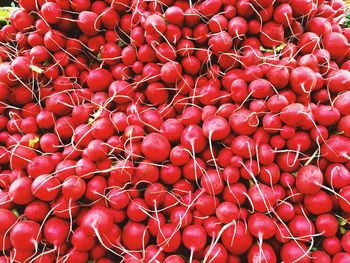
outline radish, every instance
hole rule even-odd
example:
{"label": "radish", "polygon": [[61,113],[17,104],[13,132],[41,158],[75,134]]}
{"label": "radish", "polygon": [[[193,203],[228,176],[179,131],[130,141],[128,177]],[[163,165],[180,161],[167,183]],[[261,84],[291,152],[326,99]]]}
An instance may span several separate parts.
{"label": "radish", "polygon": [[207,246],[207,247],[204,252],[206,258],[210,261],[214,263],[225,262],[227,262],[228,256],[227,250],[226,250],[224,246],[220,244],[216,244],[211,246],[212,245]]}
{"label": "radish", "polygon": [[[139,223],[129,222],[125,225],[122,235],[122,240],[124,244],[127,248],[135,250],[137,249],[141,249],[143,245],[148,243],[149,239],[149,235],[148,231],[144,225]],[[134,241],[137,236],[137,242]]]}
{"label": "radish", "polygon": [[333,32],[326,34],[323,38],[323,42],[325,49],[327,49],[330,53],[332,59],[337,59],[343,56],[343,55],[340,51],[340,49],[346,50],[348,48],[348,44],[349,45],[347,40],[346,37],[339,33],[335,32]]}
{"label": "radish", "polygon": [[161,226],[157,235],[157,244],[163,248],[161,249],[165,252],[172,252],[176,251],[179,247],[181,242],[181,236],[180,232],[176,229],[176,225],[171,223],[172,224],[165,224]]}
{"label": "radish", "polygon": [[323,233],[321,234],[326,237],[334,236],[336,233],[338,229],[338,223],[336,219],[333,215],[329,214],[322,214],[324,215],[319,215],[316,219],[316,225],[315,223],[316,228],[319,233]]}
{"label": "radish", "polygon": [[342,163],[348,161],[348,156],[349,156],[348,152],[347,147],[350,143],[349,139],[343,136],[337,135],[333,135],[323,144],[321,148],[321,152],[327,160]]}
{"label": "radish", "polygon": [[297,215],[289,222],[289,228],[294,237],[300,238],[300,242],[305,242],[310,240],[314,237],[312,237],[315,233],[315,228],[313,223],[308,220],[305,216]]}
{"label": "radish", "polygon": [[315,74],[310,68],[306,67],[298,67],[294,69],[293,69],[290,75],[290,83],[292,88],[297,94],[310,93],[314,88],[316,84],[316,76]]}
{"label": "radish", "polygon": [[159,162],[165,161],[168,157],[170,152],[170,146],[169,142],[165,136],[161,134],[155,133],[151,133],[144,138],[142,142],[142,152],[144,153],[146,157],[154,161]]}
{"label": "radish", "polygon": [[31,0],[19,1],[20,7],[10,13],[9,23],[0,29],[0,197],[0,215],[5,223],[0,228],[1,261],[93,262],[202,262],[278,262],[346,261],[349,251],[346,221],[350,212],[349,109],[349,48],[350,32],[341,18],[346,17],[345,4],[340,0],[314,2],[310,0],[258,0],[148,1]]}
{"label": "radish", "polygon": [[327,85],[331,92],[340,92],[347,91],[347,88],[346,88],[350,80],[350,75],[348,71],[346,70],[341,69],[339,70],[335,70],[330,73],[327,77]]}
{"label": "radish", "polygon": [[55,24],[60,20],[58,19],[62,16],[62,12],[59,5],[57,3],[47,2],[48,3],[44,3],[41,7],[41,13],[45,21],[50,24]]}
{"label": "radish", "polygon": [[279,24],[271,21],[270,22],[263,24],[260,34],[260,41],[262,42],[263,46],[270,48],[271,47],[275,47],[279,45],[283,42],[284,38],[284,31],[283,26]]}
{"label": "radish", "polygon": [[[305,196],[304,200],[305,206],[312,214],[322,214],[330,212],[333,208],[333,205],[331,197],[326,193],[322,191],[320,191],[313,195],[309,195]],[[316,203],[320,205],[315,207]]]}
{"label": "radish", "polygon": [[81,228],[77,228],[75,232],[73,233],[71,237],[71,241],[75,249],[79,250],[80,251],[87,251],[93,248],[95,244],[95,238],[86,234]]}
{"label": "radish", "polygon": [[49,212],[49,205],[47,204],[43,201],[35,200],[27,205],[24,211],[24,215],[30,220],[38,222],[42,222],[46,217]]}
{"label": "radish", "polygon": [[43,231],[45,239],[56,247],[63,244],[66,241],[69,234],[69,229],[70,225],[68,221],[66,221],[57,217],[52,217],[46,222],[45,223]]}
{"label": "radish", "polygon": [[296,185],[298,189],[301,193],[308,194],[314,194],[318,192],[320,190],[323,183],[323,175],[321,171],[318,167],[312,165],[308,165],[299,169],[296,181]]}
{"label": "radish", "polygon": [[[225,229],[222,235],[221,239],[224,245],[228,251],[234,255],[241,255],[248,251],[252,244],[253,243],[253,239],[251,235],[247,230],[245,225],[246,224],[241,221],[235,221],[237,222],[233,225],[232,225]],[[239,242],[240,246],[236,246],[237,242]]]}
{"label": "radish", "polygon": [[296,241],[290,241],[284,245],[281,249],[281,259],[286,262],[292,262],[298,260],[296,261],[303,262],[310,262],[310,259],[308,255],[308,248],[303,244]]}
{"label": "radish", "polygon": [[40,231],[40,225],[37,223],[33,221],[28,220],[24,220],[15,224],[11,230],[10,235],[11,242],[16,249],[23,250],[33,250],[38,247],[38,243],[41,239],[42,235]]}
{"label": "radish", "polygon": [[185,228],[184,229],[182,233],[182,241],[185,247],[191,251],[191,255],[190,257],[192,260],[193,253],[196,252],[201,251],[205,246],[207,239],[207,235],[203,226],[197,225],[190,225]]}
{"label": "radish", "polygon": [[256,213],[251,216],[248,221],[248,228],[250,233],[257,238],[262,239],[268,239],[275,235],[276,231],[276,226],[274,222],[268,217],[263,214]]}
{"label": "radish", "polygon": [[31,187],[33,195],[41,200],[46,201],[50,201],[54,200],[59,193],[60,191],[60,181],[56,178],[51,176],[45,175],[41,175],[37,177],[36,177],[32,183]]}
{"label": "radish", "polygon": [[272,188],[268,186],[263,184],[258,184],[260,185],[254,185],[249,189],[248,194],[251,199],[251,204],[253,209],[257,210],[259,212],[265,212],[271,210],[272,208],[275,204],[277,200]]}
{"label": "radish", "polygon": [[99,237],[102,233],[107,233],[112,225],[113,221],[113,218],[107,208],[97,206],[87,212],[82,219],[81,226],[83,230],[87,233],[91,235],[95,235]]}
{"label": "radish", "polygon": [[334,102],[334,106],[343,114],[341,115],[349,115],[350,113],[348,106],[350,101],[349,102],[349,97],[348,95],[350,94],[347,90],[346,92],[342,93],[337,97],[336,98]]}
{"label": "radish", "polygon": [[312,263],[313,262],[317,262],[319,261],[326,262],[331,262],[331,258],[326,252],[319,250],[315,250],[317,251],[312,252],[311,256],[313,259]]}
{"label": "radish", "polygon": [[11,199],[14,203],[22,205],[27,204],[34,200],[34,197],[31,190],[32,181],[30,178],[26,177],[22,177],[13,181],[9,189],[8,194]]}
{"label": "radish", "polygon": [[345,211],[350,211],[350,208],[348,200],[349,198],[350,190],[349,186],[347,186],[340,189],[339,194],[341,198],[340,198],[339,202],[339,206]]}
{"label": "radish", "polygon": [[3,222],[0,229],[0,234],[4,234],[16,223],[17,219],[17,218],[11,211],[4,209],[0,209],[0,216],[2,220],[1,222]]}
{"label": "radish", "polygon": [[254,244],[250,249],[248,252],[248,262],[254,262],[258,261],[263,262],[277,262],[276,255],[272,247],[267,243],[262,243],[260,247],[258,244]]}
{"label": "radish", "polygon": [[93,12],[89,11],[81,11],[83,12],[79,13],[78,20],[78,24],[79,28],[83,31],[83,33],[90,37],[96,35],[101,26],[101,21],[97,14]]}

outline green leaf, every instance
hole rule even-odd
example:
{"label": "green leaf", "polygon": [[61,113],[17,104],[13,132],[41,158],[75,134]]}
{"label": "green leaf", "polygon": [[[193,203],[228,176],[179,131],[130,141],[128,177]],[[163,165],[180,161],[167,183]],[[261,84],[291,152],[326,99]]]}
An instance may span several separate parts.
{"label": "green leaf", "polygon": [[341,24],[341,26],[346,28],[350,28],[350,13],[347,13],[344,18],[344,20]]}
{"label": "green leaf", "polygon": [[50,65],[50,60],[46,60],[45,62],[44,60],[43,66],[46,66]]}
{"label": "green leaf", "polygon": [[0,21],[8,23],[9,22],[9,18],[12,11],[19,8],[12,6],[10,7],[0,7]]}
{"label": "green leaf", "polygon": [[40,139],[38,138],[40,137],[36,137],[33,139],[29,139],[29,147],[32,148],[34,147],[36,143],[38,143]]}
{"label": "green leaf", "polygon": [[282,42],[282,43],[274,49],[278,52],[282,50],[283,50],[283,49],[286,45],[286,43]]}
{"label": "green leaf", "polygon": [[44,72],[44,70],[40,68],[39,67],[34,65],[30,65],[29,67],[32,71],[40,74]]}
{"label": "green leaf", "polygon": [[15,209],[13,209],[11,210],[13,214],[17,217],[19,217],[19,212]]}
{"label": "green leaf", "polygon": [[346,228],[342,227],[340,227],[339,230],[340,234],[343,235],[347,233],[348,232]]}
{"label": "green leaf", "polygon": [[281,44],[272,49],[266,48],[262,46],[260,46],[260,50],[264,52],[272,52],[272,53],[276,52],[280,52],[286,45],[286,43],[282,42]]}
{"label": "green leaf", "polygon": [[344,226],[348,223],[347,219],[341,217],[341,218],[338,219],[338,222],[340,226]]}

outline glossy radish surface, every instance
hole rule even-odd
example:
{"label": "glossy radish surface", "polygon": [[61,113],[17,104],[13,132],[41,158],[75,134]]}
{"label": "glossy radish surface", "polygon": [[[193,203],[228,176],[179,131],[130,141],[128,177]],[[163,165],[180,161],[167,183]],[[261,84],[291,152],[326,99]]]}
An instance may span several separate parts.
{"label": "glossy radish surface", "polygon": [[350,262],[350,30],[349,3],[342,0],[319,1],[303,0],[203,0],[195,1],[173,0],[150,1],[118,0],[18,0],[18,7],[3,10],[4,21],[0,25],[0,262],[97,262],[202,263],[243,262],[253,263],[282,262]]}

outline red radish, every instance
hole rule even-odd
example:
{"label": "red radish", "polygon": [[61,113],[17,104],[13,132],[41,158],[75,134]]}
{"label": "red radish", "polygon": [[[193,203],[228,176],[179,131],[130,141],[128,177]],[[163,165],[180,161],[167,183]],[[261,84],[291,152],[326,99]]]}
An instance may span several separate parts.
{"label": "red radish", "polygon": [[316,262],[324,262],[326,263],[331,262],[331,257],[325,252],[321,250],[317,250],[312,252],[311,257],[313,258],[312,261],[313,263]]}
{"label": "red radish", "polygon": [[272,219],[267,216],[263,214],[262,214],[257,213],[252,215],[249,219],[248,224],[248,228],[250,233],[257,238],[262,239],[268,239],[275,235],[276,231],[276,226]]}
{"label": "red radish", "polygon": [[341,251],[341,244],[340,240],[336,237],[328,237],[324,239],[323,238],[322,245],[323,249],[324,247],[325,252],[329,254],[329,255],[333,255]]}
{"label": "red radish", "polygon": [[328,74],[327,79],[327,86],[331,92],[340,92],[347,91],[348,84],[350,81],[350,75],[349,71],[341,69],[339,70],[335,70]]}
{"label": "red radish", "polygon": [[157,235],[157,244],[163,248],[161,249],[165,252],[172,252],[176,251],[179,247],[181,243],[181,236],[180,231],[176,229],[176,225],[174,224],[165,224],[160,226],[159,225],[160,229]]}
{"label": "red radish", "polygon": [[344,187],[339,191],[340,198],[339,201],[339,205],[341,209],[342,209],[346,212],[349,212],[350,210],[349,200],[350,194],[350,187],[348,186]]}
{"label": "red radish", "polygon": [[321,149],[321,153],[324,157],[325,158],[330,161],[342,163],[348,161],[349,159],[349,154],[348,147],[350,144],[350,140],[347,138],[343,136],[337,135],[333,135],[322,145]]}
{"label": "red radish", "polygon": [[173,83],[177,82],[180,78],[182,74],[182,69],[181,65],[177,62],[166,62],[161,68],[160,76],[162,80],[166,83]]}
{"label": "red radish", "polygon": [[349,107],[350,103],[350,99],[349,98],[350,93],[349,91],[345,91],[347,92],[342,93],[338,96],[335,98],[334,105],[342,114],[343,115],[349,115],[350,113]]}
{"label": "red radish", "polygon": [[99,68],[91,71],[89,73],[87,80],[87,84],[90,89],[94,91],[105,91],[109,86],[112,82],[112,77],[108,70],[107,70],[103,68]]}
{"label": "red radish", "polygon": [[82,229],[78,227],[74,233],[72,234],[71,239],[72,244],[77,250],[82,251],[87,251],[91,249],[92,249],[95,244],[95,238],[92,236],[87,235]]}
{"label": "red radish", "polygon": [[339,189],[343,187],[348,186],[350,183],[350,174],[349,170],[343,165],[341,164],[330,164],[325,172],[325,179],[326,181],[332,188]]}
{"label": "red radish", "polygon": [[213,116],[206,119],[203,124],[203,132],[206,137],[210,140],[221,140],[225,138],[229,135],[230,129],[229,123],[223,118],[218,116]]}
{"label": "red radish", "polygon": [[[225,229],[221,237],[223,244],[229,252],[235,255],[241,255],[248,251],[251,246],[253,242],[253,239],[249,231],[247,231],[245,223],[241,221],[235,221],[234,224]],[[237,244],[238,243],[241,245],[237,246]]]}
{"label": "red radish", "polygon": [[323,233],[321,234],[326,237],[334,236],[336,233],[338,229],[338,222],[334,215],[328,214],[322,214],[324,215],[319,215],[316,219],[316,228],[319,233]]}
{"label": "red radish", "polygon": [[243,135],[250,135],[254,133],[257,129],[257,126],[259,122],[257,115],[245,109],[240,109],[233,113],[230,117],[229,122],[232,129],[235,133]]}
{"label": "red radish", "polygon": [[290,83],[292,88],[297,94],[310,93],[314,88],[316,84],[316,76],[315,74],[310,68],[306,67],[298,67],[294,69],[293,69],[290,75]]}
{"label": "red radish", "polygon": [[161,162],[165,161],[168,157],[170,152],[170,146],[169,142],[165,136],[161,134],[155,133],[151,133],[144,138],[142,142],[142,151],[145,155],[148,158],[152,160],[157,162]]}
{"label": "red radish", "polygon": [[314,194],[318,192],[320,190],[323,183],[323,175],[321,171],[318,167],[312,165],[308,165],[299,169],[296,181],[296,185],[298,189],[301,193],[308,194]]}
{"label": "red radish", "polygon": [[217,245],[209,245],[205,250],[205,258],[214,263],[225,262],[227,262],[228,255],[227,251],[224,246],[220,244],[215,244]]}
{"label": "red radish", "polygon": [[281,115],[280,117],[283,122],[290,126],[296,127],[300,126],[304,126],[306,122],[310,122],[310,120],[312,117],[311,113],[309,113],[308,109],[303,105],[298,103],[294,103],[287,106],[282,110]]}
{"label": "red radish", "polygon": [[32,183],[31,187],[33,195],[38,198],[44,201],[50,201],[54,200],[59,193],[60,191],[60,181],[56,178],[49,175],[41,175],[37,177],[36,177]]}
{"label": "red radish", "polygon": [[313,223],[307,218],[305,216],[297,215],[289,222],[289,228],[291,232],[295,237],[299,238],[301,242],[305,242],[311,240],[312,237],[315,233],[315,228]]}
{"label": "red radish", "polygon": [[93,235],[99,236],[103,234],[103,233],[107,233],[112,225],[113,221],[113,218],[111,214],[108,210],[107,208],[97,206],[87,212],[84,216],[81,223],[81,226],[88,234]]}
{"label": "red radish", "polygon": [[222,31],[218,33],[210,38],[208,43],[211,48],[214,52],[227,52],[231,49],[232,45],[232,39],[229,33]]}
{"label": "red radish", "polygon": [[78,25],[79,27],[83,32],[85,34],[88,36],[93,36],[97,34],[101,26],[101,21],[97,14],[93,12],[89,11],[83,11],[79,14],[78,19]]}
{"label": "red radish", "polygon": [[208,193],[212,195],[216,195],[222,192],[224,187],[224,185],[222,179],[222,175],[215,170],[208,170],[207,173],[202,176],[200,183],[201,187],[203,188],[206,193]]}
{"label": "red radish", "polygon": [[199,7],[199,12],[204,16],[209,17],[214,15],[217,14],[221,7],[222,3],[222,1],[216,0],[207,0],[203,2],[202,2]]}
{"label": "red radish", "polygon": [[196,252],[202,250],[205,246],[207,238],[207,235],[204,228],[202,226],[198,225],[189,225],[183,230],[182,235],[182,241],[185,247],[189,249],[191,253]]}
{"label": "red radish", "polygon": [[219,221],[226,224],[238,219],[239,212],[237,206],[234,204],[230,202],[221,202],[217,207],[215,213]]}
{"label": "red radish", "polygon": [[191,152],[195,152],[196,153],[200,152],[206,147],[207,143],[207,141],[203,133],[203,130],[197,125],[188,125],[184,130],[181,136],[181,143],[185,148]]}
{"label": "red radish", "polygon": [[340,253],[336,253],[333,257],[333,258],[332,262],[337,263],[344,263],[348,260],[350,259],[350,254],[348,253],[342,252],[338,252]]}
{"label": "red radish", "polygon": [[34,198],[34,197],[31,190],[32,181],[30,178],[26,177],[20,177],[12,182],[11,186],[10,186],[8,194],[11,199],[15,204],[19,204],[22,205],[30,203]]}
{"label": "red radish", "polygon": [[66,199],[76,201],[80,199],[84,194],[86,189],[86,184],[84,180],[77,176],[71,176],[67,178],[66,178],[63,183],[62,186],[62,193],[63,195]]}
{"label": "red radish", "polygon": [[341,50],[345,50],[347,49],[349,45],[347,39],[340,33],[334,32],[333,32],[326,34],[323,38],[323,42],[325,49],[327,49],[330,53],[332,59],[337,59],[343,56],[343,53],[339,51]]}
{"label": "red radish", "polygon": [[[309,195],[305,196],[304,200],[305,206],[312,214],[316,214],[317,215],[326,213],[330,212],[333,208],[333,205],[331,197],[326,193],[322,191],[318,191],[317,193],[313,195]],[[319,204],[316,207],[315,204]]]}
{"label": "red radish", "polygon": [[41,240],[42,234],[40,231],[40,225],[37,223],[33,221],[28,220],[24,220],[15,224],[13,228],[11,229],[10,236],[11,242],[16,249],[23,250],[33,250],[38,246],[38,242]]}
{"label": "red radish", "polygon": [[62,16],[62,12],[59,5],[57,3],[47,2],[48,3],[44,3],[41,8],[41,13],[45,21],[50,24],[54,24],[58,22],[60,17]]}
{"label": "red radish", "polygon": [[252,201],[251,205],[252,205],[253,209],[257,210],[259,212],[265,212],[271,210],[272,208],[275,204],[277,200],[272,188],[266,185],[262,184],[257,184],[259,185],[254,185],[249,189],[248,193]]}
{"label": "red radish", "polygon": [[0,230],[0,234],[5,234],[10,228],[14,226],[17,220],[17,218],[11,211],[4,209],[0,209],[0,214],[1,222],[2,222]]}
{"label": "red radish", "polygon": [[46,222],[45,223],[43,231],[45,239],[51,244],[52,244],[56,247],[63,244],[66,241],[69,234],[70,225],[69,222],[64,220],[57,217],[52,217]]}
{"label": "red radish", "polygon": [[286,262],[292,262],[297,260],[299,262],[306,263],[310,262],[310,259],[308,253],[308,248],[303,244],[296,241],[290,241],[284,245],[283,246],[280,251],[281,255],[281,259]]}
{"label": "red radish", "polygon": [[45,218],[49,212],[49,205],[47,204],[43,201],[35,200],[27,205],[24,212],[24,215],[30,220],[38,222],[42,222]]}
{"label": "red radish", "polygon": [[284,39],[284,30],[282,26],[279,24],[271,21],[263,25],[260,34],[260,41],[262,42],[263,46],[270,48],[271,47],[275,47],[282,43]]}
{"label": "red radish", "polygon": [[272,262],[277,262],[276,255],[272,246],[267,243],[262,243],[260,247],[258,244],[254,244],[250,249],[247,256],[248,257],[248,261],[249,263],[256,262],[265,262],[263,263]]}
{"label": "red radish", "polygon": [[148,231],[144,225],[139,223],[129,222],[125,225],[122,235],[122,240],[125,246],[129,249],[137,250],[138,249],[142,249],[143,245],[147,245],[147,244],[149,240],[149,235]]}
{"label": "red radish", "polygon": [[148,17],[147,18],[144,24],[145,31],[149,34],[156,36],[160,35],[164,33],[166,29],[166,24],[164,20],[161,16],[157,15],[152,15]]}

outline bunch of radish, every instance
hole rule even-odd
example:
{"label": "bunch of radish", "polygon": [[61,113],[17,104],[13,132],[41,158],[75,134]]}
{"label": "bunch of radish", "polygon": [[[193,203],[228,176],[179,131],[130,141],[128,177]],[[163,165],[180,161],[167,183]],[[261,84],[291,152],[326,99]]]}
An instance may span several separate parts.
{"label": "bunch of radish", "polygon": [[8,23],[0,32],[0,262],[67,263],[93,262],[102,263],[122,262],[131,263],[199,263],[246,262],[250,263],[301,262],[350,263],[350,113],[350,29],[341,26],[348,8],[342,0],[203,0],[19,0],[20,7],[11,12]]}

